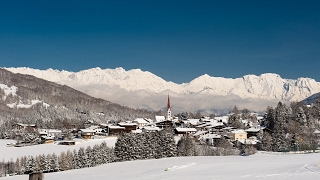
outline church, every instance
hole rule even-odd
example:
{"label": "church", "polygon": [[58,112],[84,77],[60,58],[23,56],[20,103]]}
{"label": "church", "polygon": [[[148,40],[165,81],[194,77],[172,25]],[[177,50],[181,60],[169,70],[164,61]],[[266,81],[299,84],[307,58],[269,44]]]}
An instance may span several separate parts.
{"label": "church", "polygon": [[170,103],[170,99],[168,94],[167,110],[167,113],[166,120],[172,120],[171,110]]}

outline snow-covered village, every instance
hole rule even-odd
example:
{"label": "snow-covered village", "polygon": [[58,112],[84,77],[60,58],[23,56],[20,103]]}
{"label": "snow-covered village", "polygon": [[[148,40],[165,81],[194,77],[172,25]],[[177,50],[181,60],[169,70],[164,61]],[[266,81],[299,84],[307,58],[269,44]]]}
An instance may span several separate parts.
{"label": "snow-covered village", "polygon": [[[272,156],[282,156],[286,154],[295,157],[299,155],[316,154],[320,151],[320,139],[319,122],[314,113],[318,112],[320,101],[312,105],[303,105],[293,104],[289,107],[279,102],[276,108],[268,107],[268,112],[263,114],[253,113],[247,109],[239,110],[236,105],[232,111],[224,116],[201,116],[200,113],[193,115],[186,112],[172,116],[170,96],[167,96],[166,116],[156,116],[152,118],[137,118],[125,121],[98,123],[93,120],[84,120],[78,129],[73,123],[61,129],[49,129],[41,128],[36,124],[17,123],[1,132],[2,140],[0,140],[1,148],[1,176],[24,176],[29,175],[30,178],[43,178],[43,174],[63,172],[78,169],[99,167],[105,164],[120,163],[150,159],[154,159],[154,164],[159,158],[190,157],[204,157],[215,156],[246,157],[250,156],[268,159]],[[163,167],[162,171],[174,171],[191,168],[199,164],[190,161],[186,164]],[[318,174],[320,170],[320,163],[316,161],[315,165],[306,164],[305,170]],[[137,179],[149,179],[142,176]],[[230,164],[230,159],[225,161]],[[185,176],[177,176],[178,179]]]}
{"label": "snow-covered village", "polygon": [[125,180],[193,180],[197,179],[224,180],[311,180],[320,179],[320,15],[319,11],[320,1],[267,1],[171,0],[151,1],[105,0],[101,1],[75,0],[64,1],[58,0],[13,0],[1,1],[0,10],[0,180],[54,180],[58,179],[77,180],[102,180],[106,179]]}

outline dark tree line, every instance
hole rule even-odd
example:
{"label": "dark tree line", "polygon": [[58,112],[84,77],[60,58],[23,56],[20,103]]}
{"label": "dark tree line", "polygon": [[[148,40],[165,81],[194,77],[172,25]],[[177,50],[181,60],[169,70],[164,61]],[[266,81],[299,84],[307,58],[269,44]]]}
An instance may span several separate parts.
{"label": "dark tree line", "polygon": [[172,134],[166,133],[163,131],[159,132],[150,132],[134,134],[130,133],[123,133],[119,136],[117,141],[115,145],[115,154],[119,161],[127,161],[141,159],[155,159],[167,157],[173,157],[177,155],[177,148]]}

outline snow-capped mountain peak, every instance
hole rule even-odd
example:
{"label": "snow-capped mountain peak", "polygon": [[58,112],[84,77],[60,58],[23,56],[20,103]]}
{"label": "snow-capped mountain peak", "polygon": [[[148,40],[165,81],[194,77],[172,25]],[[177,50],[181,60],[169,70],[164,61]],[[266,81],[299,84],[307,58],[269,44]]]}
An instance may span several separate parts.
{"label": "snow-capped mountain peak", "polygon": [[[97,89],[103,89],[108,92],[108,97],[119,98],[119,94],[113,95],[120,92],[113,89],[119,89],[124,92],[138,93],[139,92],[147,92],[143,94],[159,94],[169,92],[174,96],[183,96],[198,95],[211,97],[221,96],[226,97],[230,96],[237,97],[241,99],[254,99],[278,101],[299,101],[313,94],[320,92],[320,83],[311,78],[283,79],[279,74],[267,73],[259,75],[246,75],[242,77],[233,79],[232,78],[214,77],[205,74],[194,79],[190,83],[179,84],[168,82],[161,78],[150,72],[139,69],[126,70],[120,67],[113,69],[102,69],[98,67],[90,69],[84,70],[77,72],[62,71],[50,69],[44,70],[40,70],[29,68],[4,68],[15,73],[27,74],[58,83],[67,85],[96,97],[100,97]],[[116,100],[111,98],[110,100]]]}

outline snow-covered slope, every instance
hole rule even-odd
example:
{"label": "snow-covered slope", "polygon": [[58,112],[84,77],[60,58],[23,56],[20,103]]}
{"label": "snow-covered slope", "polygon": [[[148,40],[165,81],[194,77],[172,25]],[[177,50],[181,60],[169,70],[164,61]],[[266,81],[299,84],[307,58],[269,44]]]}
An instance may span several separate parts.
{"label": "snow-covered slope", "polygon": [[[197,95],[202,97],[237,97],[238,100],[245,99],[251,99],[269,101],[299,101],[313,94],[320,92],[320,83],[311,78],[300,78],[295,80],[282,78],[277,74],[266,73],[259,76],[253,75],[248,75],[234,79],[218,77],[212,77],[206,74],[194,79],[190,83],[177,84],[173,82],[168,82],[157,76],[147,71],[143,71],[139,69],[127,70],[122,68],[110,69],[105,69],[95,68],[76,72],[60,71],[51,69],[45,70],[40,70],[28,68],[4,68],[12,72],[31,75],[61,84],[65,84],[93,96],[106,99],[129,106],[144,106],[152,104],[152,101],[146,101],[142,103],[134,105],[119,99],[128,97],[139,99],[169,92],[173,95],[182,99],[191,95]],[[122,96],[118,96],[121,91]]]}

